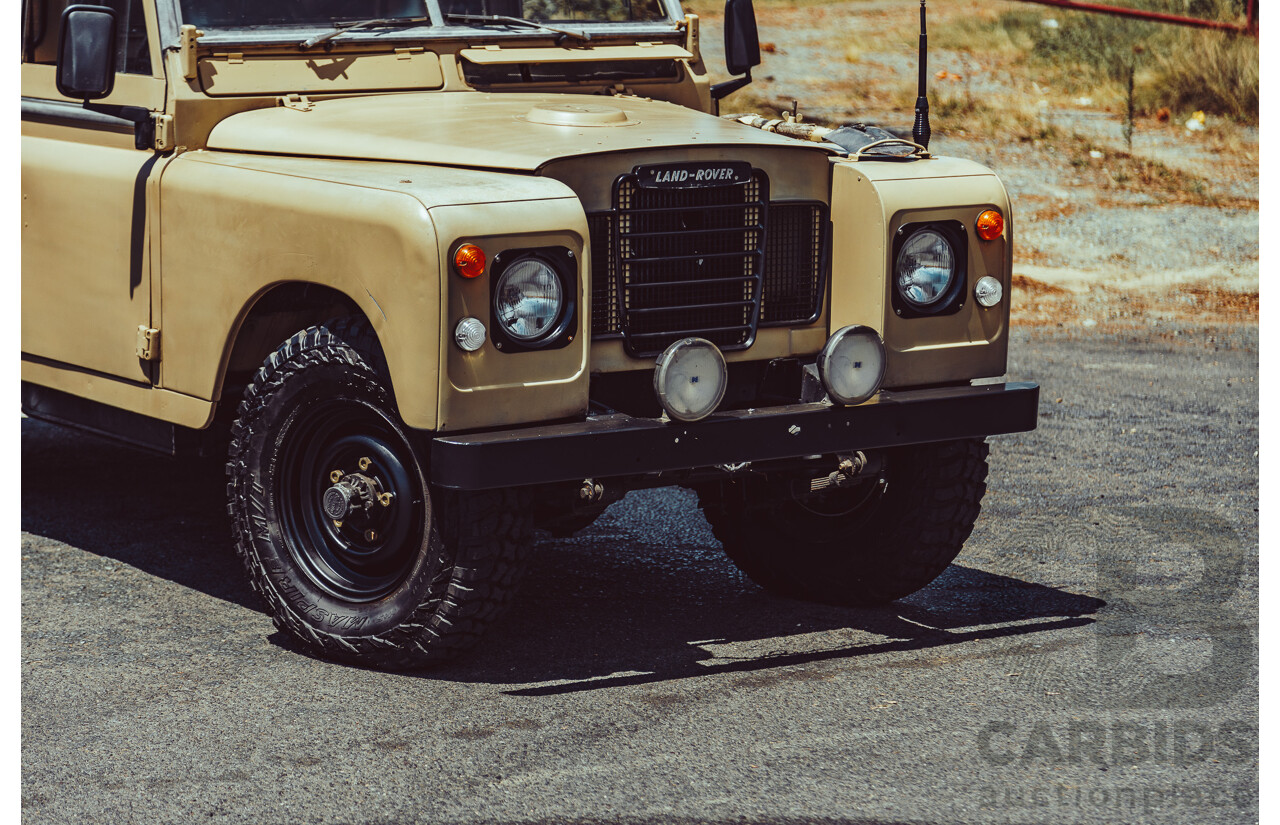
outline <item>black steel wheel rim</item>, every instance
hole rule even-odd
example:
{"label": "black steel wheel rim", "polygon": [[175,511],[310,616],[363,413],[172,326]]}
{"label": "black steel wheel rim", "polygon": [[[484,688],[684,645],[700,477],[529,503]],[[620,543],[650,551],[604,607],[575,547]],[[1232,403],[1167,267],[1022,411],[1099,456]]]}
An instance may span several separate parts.
{"label": "black steel wheel rim", "polygon": [[[282,433],[276,482],[276,500],[283,540],[290,555],[312,584],[340,600],[357,603],[375,601],[394,591],[407,577],[422,545],[425,493],[413,450],[385,413],[373,405],[354,399],[321,399],[306,406],[295,414]],[[325,496],[337,486],[352,503],[339,519],[325,511]]]}

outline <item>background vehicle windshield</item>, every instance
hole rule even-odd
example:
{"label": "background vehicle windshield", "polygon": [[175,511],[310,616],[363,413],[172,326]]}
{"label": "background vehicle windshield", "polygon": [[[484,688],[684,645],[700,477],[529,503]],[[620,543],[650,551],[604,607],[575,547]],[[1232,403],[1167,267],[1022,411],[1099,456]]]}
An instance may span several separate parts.
{"label": "background vehicle windshield", "polygon": [[[183,22],[210,29],[245,29],[250,28],[327,26],[337,23],[379,18],[420,17],[428,15],[425,0],[271,0],[181,0]],[[634,22],[663,20],[667,16],[660,0],[441,0],[440,7],[443,14],[501,15],[544,21],[610,22]]]}

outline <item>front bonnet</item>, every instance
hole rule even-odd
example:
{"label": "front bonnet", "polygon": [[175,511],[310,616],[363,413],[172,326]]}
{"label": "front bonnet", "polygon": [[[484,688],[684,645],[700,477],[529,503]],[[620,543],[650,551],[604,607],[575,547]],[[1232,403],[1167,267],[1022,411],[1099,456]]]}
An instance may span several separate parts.
{"label": "front bonnet", "polygon": [[412,162],[534,172],[550,161],[565,157],[660,148],[782,146],[826,153],[831,150],[816,143],[804,143],[664,102],[628,97],[462,92],[384,95],[315,101],[309,110],[285,107],[259,109],[232,115],[214,127],[207,143],[211,150]]}

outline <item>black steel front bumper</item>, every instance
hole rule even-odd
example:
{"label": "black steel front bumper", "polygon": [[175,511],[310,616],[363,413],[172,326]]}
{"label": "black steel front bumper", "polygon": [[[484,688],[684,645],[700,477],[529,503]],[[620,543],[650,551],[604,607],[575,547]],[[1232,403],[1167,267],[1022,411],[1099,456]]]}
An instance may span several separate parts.
{"label": "black steel front bumper", "polygon": [[882,392],[870,401],[855,407],[834,407],[825,402],[719,413],[693,424],[617,415],[596,416],[581,422],[463,435],[442,435],[431,440],[431,476],[434,483],[447,488],[474,490],[599,478],[636,476],[725,465],[865,450],[1028,431],[1036,427],[1039,387],[1033,383],[1014,383]]}

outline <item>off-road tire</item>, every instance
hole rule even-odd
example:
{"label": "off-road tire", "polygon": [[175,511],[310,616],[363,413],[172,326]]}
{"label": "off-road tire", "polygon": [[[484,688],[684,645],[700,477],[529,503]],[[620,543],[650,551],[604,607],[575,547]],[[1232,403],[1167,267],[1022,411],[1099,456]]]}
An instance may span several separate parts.
{"label": "off-road tire", "polygon": [[[531,532],[530,496],[517,488],[467,494],[431,488],[418,452],[398,415],[375,337],[364,322],[341,321],[308,328],[294,335],[268,357],[245,392],[232,428],[227,467],[229,505],[236,551],[245,565],[252,588],[262,598],[277,628],[320,657],[390,669],[408,668],[446,659],[471,646],[508,605],[521,577]],[[388,592],[376,598],[352,601],[325,589],[300,553],[298,535],[282,522],[281,494],[284,450],[299,437],[290,433],[320,403],[357,415],[376,415],[377,434],[396,447],[422,500],[412,498],[414,530],[396,552],[406,566],[401,580],[388,573]]]}
{"label": "off-road tire", "polygon": [[[851,512],[836,517],[816,515],[795,499],[788,485],[779,481],[751,479],[699,490],[699,502],[715,534],[736,566],[757,584],[779,595],[841,605],[878,605],[906,596],[926,586],[945,570],[960,551],[978,515],[985,488],[988,448],[984,440],[971,439],[895,449],[885,455],[884,488],[858,486],[846,494],[863,503]],[[876,486],[879,476],[866,482]]]}

